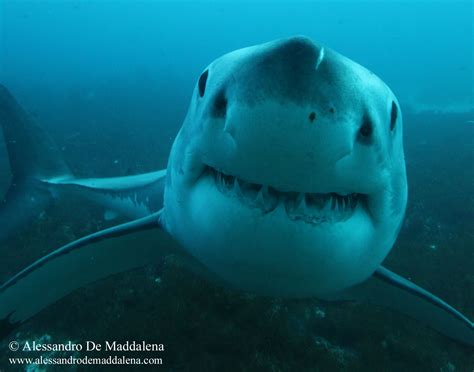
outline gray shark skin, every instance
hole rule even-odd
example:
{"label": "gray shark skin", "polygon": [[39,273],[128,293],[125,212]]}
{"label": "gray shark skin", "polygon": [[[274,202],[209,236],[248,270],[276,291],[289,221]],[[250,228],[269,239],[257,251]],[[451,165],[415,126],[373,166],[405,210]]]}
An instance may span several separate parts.
{"label": "gray shark skin", "polygon": [[40,177],[68,176],[69,172],[56,146],[49,136],[37,126],[24,110],[20,107],[6,89],[0,86],[0,111],[1,123],[11,166],[12,180],[10,187],[5,197],[0,203],[0,243],[9,237],[15,235],[46,208],[52,201],[52,195],[41,184]]}
{"label": "gray shark skin", "polygon": [[[294,297],[314,297],[330,300],[363,300],[401,311],[427,324],[445,335],[468,345],[474,346],[474,327],[472,322],[441,299],[381,266],[396,240],[406,210],[407,186],[402,136],[402,117],[397,98],[378,77],[353,61],[304,37],[292,37],[234,51],[216,60],[204,70],[195,87],[188,113],[171,149],[167,170],[128,178],[76,180],[71,174],[57,171],[49,175],[34,178],[50,192],[75,192],[105,206],[139,218],[74,241],[35,262],[0,286],[0,332],[6,334],[52,303],[79,287],[109,275],[152,263],[167,250],[185,255],[216,281],[231,287],[264,295]],[[2,213],[10,213],[21,206],[10,200]]]}
{"label": "gray shark skin", "polygon": [[3,130],[12,174],[12,181],[8,192],[0,203],[0,252],[2,243],[16,236],[57,200],[69,196],[87,199],[130,218],[139,218],[159,210],[163,204],[163,190],[166,171],[164,170],[135,176],[125,177],[93,179],[75,179],[64,161],[60,150],[47,133],[38,126],[34,120],[14,99],[5,87],[0,85],[0,125]]}

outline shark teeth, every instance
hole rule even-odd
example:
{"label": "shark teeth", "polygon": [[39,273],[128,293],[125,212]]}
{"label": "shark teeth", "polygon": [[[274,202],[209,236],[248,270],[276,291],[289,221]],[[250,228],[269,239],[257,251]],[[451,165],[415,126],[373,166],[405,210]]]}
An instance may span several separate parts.
{"label": "shark teeth", "polygon": [[309,223],[333,222],[346,220],[350,218],[358,202],[360,195],[355,193],[347,195],[341,195],[334,193],[325,194],[311,193],[299,193],[295,198],[292,194],[285,201],[285,209],[290,219],[295,220],[302,220]]}
{"label": "shark teeth", "polygon": [[244,181],[236,177],[222,173],[210,167],[207,168],[214,179],[217,189],[222,193],[237,198],[244,204],[250,207],[259,209],[264,213],[269,213],[276,209],[281,202],[283,204],[288,216],[291,220],[301,220],[308,223],[317,224],[324,222],[334,222],[346,220],[351,216],[362,196],[361,194],[354,193],[346,195],[342,195],[335,193],[313,193],[291,192],[281,192],[270,186],[257,184]]}

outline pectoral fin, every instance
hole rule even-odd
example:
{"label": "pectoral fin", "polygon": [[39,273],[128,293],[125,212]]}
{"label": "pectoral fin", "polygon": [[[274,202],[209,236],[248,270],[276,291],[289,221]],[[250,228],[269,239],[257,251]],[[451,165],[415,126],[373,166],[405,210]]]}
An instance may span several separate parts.
{"label": "pectoral fin", "polygon": [[12,331],[15,326],[21,324],[44,308],[70,293],[74,290],[87,284],[108,276],[157,262],[169,251],[177,247],[176,243],[172,239],[160,226],[161,211],[150,216],[101,231],[72,242],[40,259],[13,277],[0,287],[0,338]]}
{"label": "pectoral fin", "polygon": [[365,282],[349,289],[338,295],[336,299],[343,300],[360,300],[383,306],[406,314],[415,319],[431,327],[441,333],[455,340],[474,346],[474,324],[467,317],[439,298],[408,280],[381,266],[377,269],[372,278]]}

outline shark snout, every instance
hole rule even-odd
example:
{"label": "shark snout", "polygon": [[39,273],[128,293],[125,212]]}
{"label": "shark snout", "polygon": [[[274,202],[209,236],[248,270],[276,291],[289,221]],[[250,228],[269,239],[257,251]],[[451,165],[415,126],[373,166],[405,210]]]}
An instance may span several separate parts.
{"label": "shark snout", "polygon": [[[339,170],[343,165],[353,164],[354,148],[358,146],[358,132],[364,122],[367,94],[354,81],[363,81],[364,73],[358,65],[345,59],[337,53],[303,36],[297,36],[264,44],[260,46],[247,48],[225,56],[203,72],[197,84],[196,107],[201,115],[199,122],[204,132],[202,147],[206,149],[203,153],[202,162],[226,173],[259,183],[267,183],[284,190],[304,190],[321,192],[339,190],[341,185]],[[368,149],[371,142],[365,138],[372,134],[364,128],[364,146]],[[366,120],[369,130],[373,125],[371,121]]]}
{"label": "shark snout", "polygon": [[[267,60],[270,66],[273,64],[274,67],[279,68],[281,73],[294,77],[302,72],[306,73],[310,73],[315,70],[317,65],[320,64],[324,55],[324,48],[321,46],[313,42],[310,38],[303,36],[296,36],[276,42],[274,46],[272,46],[268,52]],[[283,64],[285,68],[281,68]]]}
{"label": "shark snout", "polygon": [[238,102],[245,105],[257,105],[265,100],[276,100],[282,102],[293,102],[299,105],[305,105],[309,102],[316,103],[321,95],[319,90],[321,85],[327,78],[322,68],[325,64],[327,54],[324,47],[303,36],[298,36],[267,43],[251,54],[251,61],[244,58],[235,71],[224,79],[215,93],[215,101],[218,109],[213,111],[214,116],[223,116],[223,104],[226,100]]}

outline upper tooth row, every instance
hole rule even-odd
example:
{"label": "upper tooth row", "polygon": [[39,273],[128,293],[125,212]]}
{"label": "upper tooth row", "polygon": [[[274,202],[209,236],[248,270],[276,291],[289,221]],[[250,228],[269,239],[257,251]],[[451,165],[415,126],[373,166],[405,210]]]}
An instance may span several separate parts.
{"label": "upper tooth row", "polygon": [[[259,185],[242,181],[235,177],[224,175],[220,172],[216,172],[217,185],[224,191],[231,191],[238,195],[247,197],[256,202],[256,204],[265,205],[273,209],[275,208],[279,197],[285,198],[285,205],[288,212],[305,214],[309,208],[326,209],[338,209],[343,211],[353,209],[357,201],[357,194],[349,194],[344,196],[336,194],[325,194],[303,193],[290,192],[282,193],[266,185]],[[226,189],[222,189],[223,185]]]}
{"label": "upper tooth row", "polygon": [[275,189],[269,187],[240,181],[235,177],[227,176],[217,173],[217,184],[221,191],[231,191],[235,194],[246,198],[248,203],[261,208],[265,210],[263,211],[269,212],[275,209],[278,204],[278,195]]}

